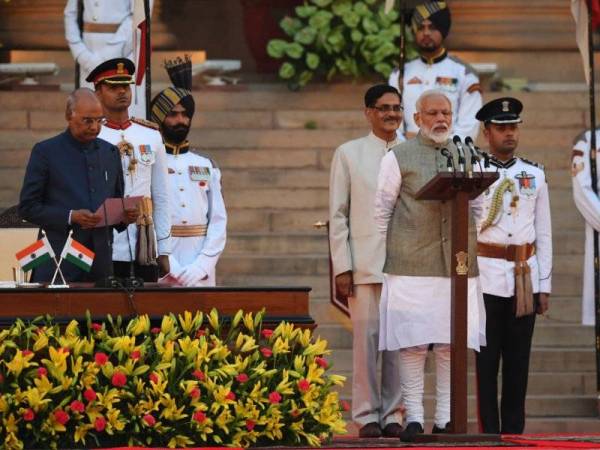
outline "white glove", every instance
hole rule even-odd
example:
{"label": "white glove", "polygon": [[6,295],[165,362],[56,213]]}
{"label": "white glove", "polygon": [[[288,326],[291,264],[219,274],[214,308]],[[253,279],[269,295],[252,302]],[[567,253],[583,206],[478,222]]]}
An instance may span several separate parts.
{"label": "white glove", "polygon": [[190,265],[185,267],[185,268],[182,272],[178,277],[179,282],[187,287],[191,287],[200,285],[202,280],[208,279],[208,274],[200,267],[197,265]]}

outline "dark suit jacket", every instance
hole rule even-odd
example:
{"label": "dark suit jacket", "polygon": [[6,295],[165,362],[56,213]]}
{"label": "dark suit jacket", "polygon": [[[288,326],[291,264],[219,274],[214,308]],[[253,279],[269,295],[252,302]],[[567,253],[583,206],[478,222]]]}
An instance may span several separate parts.
{"label": "dark suit jacket", "polygon": [[[104,227],[85,230],[76,224],[69,225],[70,210],[87,209],[93,212],[109,197],[123,197],[124,188],[121,162],[118,148],[101,139],[96,139],[88,144],[83,144],[76,140],[68,130],[59,135],[36,144],[32,150],[26,171],[20,196],[19,213],[22,218],[39,226],[44,230],[55,253],[59,257],[68,235],[69,230],[73,228],[73,238],[96,253],[91,272],[87,274],[68,262],[63,262],[60,266],[67,281],[97,280],[108,275],[112,261],[112,256],[108,242],[112,237],[112,228],[107,231]],[[42,282],[51,280],[55,267],[54,263],[47,263],[34,270],[32,281]]]}

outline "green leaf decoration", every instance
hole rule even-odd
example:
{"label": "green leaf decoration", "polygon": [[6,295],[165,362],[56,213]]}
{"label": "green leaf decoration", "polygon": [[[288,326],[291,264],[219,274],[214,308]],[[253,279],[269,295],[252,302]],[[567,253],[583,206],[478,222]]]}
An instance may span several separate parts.
{"label": "green leaf decoration", "polygon": [[315,6],[307,5],[300,5],[295,8],[296,14],[301,18],[307,18],[311,16],[316,13],[319,9]]}
{"label": "green leaf decoration", "polygon": [[288,62],[284,62],[280,67],[279,72],[279,76],[283,79],[287,80],[292,78],[296,74],[296,70],[294,66],[290,63]]}
{"label": "green leaf decoration", "polygon": [[332,0],[312,0],[312,3],[319,7],[320,8],[324,8],[331,4]]}
{"label": "green leaf decoration", "polygon": [[300,59],[304,51],[304,48],[299,43],[295,42],[294,43],[290,43],[286,48],[286,55],[293,59]]}
{"label": "green leaf decoration", "polygon": [[341,17],[342,16],[348,12],[352,10],[352,0],[335,0],[332,6],[332,10],[334,14]]}
{"label": "green leaf decoration", "polygon": [[309,19],[309,25],[319,30],[322,30],[329,27],[330,23],[334,16],[331,12],[325,11],[320,11],[315,14]]}
{"label": "green leaf decoration", "polygon": [[285,33],[289,36],[293,37],[299,30],[303,28],[303,22],[297,18],[294,18],[287,16],[280,21],[280,26]]}
{"label": "green leaf decoration", "polygon": [[360,22],[361,16],[356,13],[352,11],[347,11],[342,17],[344,24],[353,29],[357,27]]}
{"label": "green leaf decoration", "polygon": [[268,42],[267,51],[268,55],[272,57],[277,59],[282,58],[285,54],[286,49],[289,43],[280,39],[273,39]]}
{"label": "green leaf decoration", "polygon": [[356,29],[353,29],[351,32],[351,40],[355,43],[360,43],[363,39],[363,34],[360,30]]}
{"label": "green leaf decoration", "polygon": [[306,58],[306,64],[309,69],[314,70],[317,68],[320,62],[320,58],[318,54],[314,53],[307,53]]}
{"label": "green leaf decoration", "polygon": [[379,27],[377,23],[372,18],[368,17],[364,17],[362,21],[362,26],[364,30],[368,33],[373,34],[371,33],[376,33],[379,31]]}
{"label": "green leaf decoration", "polygon": [[316,37],[318,33],[317,29],[313,27],[309,26],[304,28],[297,33],[294,38],[295,41],[301,44],[306,45],[312,44]]}

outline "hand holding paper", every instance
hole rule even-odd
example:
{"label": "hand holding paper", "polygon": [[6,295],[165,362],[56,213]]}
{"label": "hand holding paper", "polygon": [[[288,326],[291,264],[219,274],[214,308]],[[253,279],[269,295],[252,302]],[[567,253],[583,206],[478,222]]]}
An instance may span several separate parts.
{"label": "hand holding paper", "polygon": [[144,197],[140,196],[132,196],[134,197],[116,198],[107,198],[103,204],[99,207],[95,213],[101,218],[95,226],[96,227],[100,227],[110,225],[116,225],[120,223],[132,223],[136,220],[139,213],[138,210],[138,206]]}

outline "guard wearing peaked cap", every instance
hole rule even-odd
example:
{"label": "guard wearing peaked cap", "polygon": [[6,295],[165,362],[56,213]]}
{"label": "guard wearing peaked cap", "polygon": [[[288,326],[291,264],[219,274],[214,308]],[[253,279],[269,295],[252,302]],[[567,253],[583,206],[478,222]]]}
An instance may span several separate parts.
{"label": "guard wearing peaked cap", "polygon": [[163,90],[152,100],[151,107],[152,120],[159,124],[166,146],[168,169],[168,190],[171,209],[172,226],[171,230],[172,252],[169,258],[171,272],[163,281],[182,286],[215,286],[215,267],[225,245],[227,216],[221,191],[221,172],[213,160],[192,147],[187,139],[195,110],[195,103],[192,93],[191,61],[188,56],[165,62],[165,67],[173,85]]}
{"label": "guard wearing peaked cap", "polygon": [[428,90],[435,89],[442,90],[452,103],[453,121],[452,125],[454,133],[464,138],[469,135],[475,140],[479,129],[475,114],[482,104],[481,89],[478,77],[473,68],[456,57],[449,55],[444,45],[444,41],[448,35],[451,25],[451,15],[447,2],[427,0],[416,6],[412,14],[411,24],[419,57],[405,64],[403,80],[399,80],[399,69],[394,70],[389,79],[389,84],[399,89],[402,93],[404,112],[404,122],[401,130],[406,138],[413,138],[420,130],[413,117],[416,112],[416,102],[420,95]]}
{"label": "guard wearing peaked cap", "polygon": [[134,271],[136,276],[150,282],[157,281],[159,273],[169,273],[168,255],[170,251],[170,219],[167,189],[167,168],[165,147],[157,125],[152,122],[128,116],[128,109],[132,101],[132,93],[131,86],[135,72],[135,64],[127,58],[116,58],[101,63],[89,73],[88,81],[94,84],[96,95],[101,102],[106,120],[99,137],[115,145],[119,150],[123,171],[126,196],[142,196],[143,200],[140,205],[141,213],[137,223],[130,225],[126,231],[114,234],[113,253],[115,276],[129,278],[131,261],[134,261]]}
{"label": "guard wearing peaked cap", "polygon": [[[552,247],[551,221],[547,180],[542,166],[514,154],[517,150],[523,104],[513,97],[503,97],[488,102],[475,115],[484,125],[484,136],[487,140],[491,157],[489,171],[499,172],[500,177],[488,190],[472,202],[472,210],[477,226],[477,244],[478,262],[486,311],[486,344],[476,356],[479,391],[478,398],[481,427],[485,433],[521,434],[525,425],[525,401],[528,377],[529,358],[536,314],[542,314],[547,310],[551,291]],[[498,406],[498,370],[502,359],[502,398],[500,410]]]}

